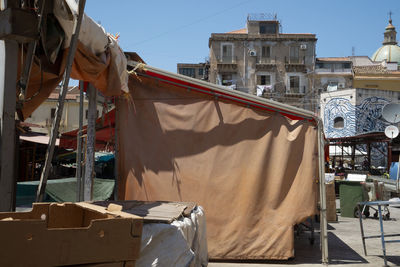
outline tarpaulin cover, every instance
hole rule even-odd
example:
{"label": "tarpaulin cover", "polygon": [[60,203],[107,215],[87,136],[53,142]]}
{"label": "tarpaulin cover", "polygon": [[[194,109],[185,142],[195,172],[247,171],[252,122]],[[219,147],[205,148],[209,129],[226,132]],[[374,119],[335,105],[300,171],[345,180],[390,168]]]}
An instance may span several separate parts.
{"label": "tarpaulin cover", "polygon": [[317,129],[316,124],[307,120],[292,120],[276,112],[269,112],[226,101],[178,86],[170,85],[150,77],[130,75],[129,84],[131,98],[120,99],[117,104],[118,115],[117,126],[119,137],[119,197],[126,200],[138,200],[193,201],[204,207],[207,223],[207,232],[209,256],[215,259],[287,259],[294,256],[294,241],[293,226],[316,213],[318,168]]}
{"label": "tarpaulin cover", "polygon": [[[98,150],[105,150],[109,151],[114,149],[115,129],[114,130],[115,122],[115,109],[113,109],[96,120],[96,139],[95,148],[98,152]],[[77,148],[77,136],[79,129],[78,129],[68,132],[62,134],[60,140],[60,147],[64,148],[75,149]],[[87,124],[82,129],[82,135],[87,135]]]}
{"label": "tarpaulin cover", "polygon": [[[63,178],[61,179],[51,179],[47,181],[46,191],[46,195],[45,200],[51,202],[57,201],[58,202],[76,202],[76,178]],[[17,182],[17,187],[16,206],[31,206],[34,201],[35,203],[37,188],[40,181],[29,181],[25,182]],[[98,201],[104,200],[108,200],[111,196],[113,192],[114,188],[115,181],[111,179],[104,179],[94,178],[93,195],[93,200]]]}

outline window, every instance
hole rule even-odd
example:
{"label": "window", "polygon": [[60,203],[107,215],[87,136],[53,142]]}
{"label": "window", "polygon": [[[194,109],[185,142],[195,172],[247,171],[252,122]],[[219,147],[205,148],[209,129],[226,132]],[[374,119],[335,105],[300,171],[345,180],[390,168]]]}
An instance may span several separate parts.
{"label": "window", "polygon": [[203,76],[204,72],[205,71],[201,68],[198,69],[198,74],[199,76]]}
{"label": "window", "polygon": [[344,69],[350,69],[351,67],[351,63],[344,63],[343,66]]}
{"label": "window", "polygon": [[291,46],[290,49],[290,62],[293,63],[299,63],[299,46]]}
{"label": "window", "polygon": [[233,45],[231,44],[222,44],[222,61],[225,62],[232,62],[233,56]]}
{"label": "window", "polygon": [[54,119],[55,115],[56,108],[55,110],[55,108],[51,108],[50,114],[50,118],[53,119]]}
{"label": "window", "polygon": [[316,67],[317,69],[321,69],[324,68],[324,63],[316,63]]}
{"label": "window", "polygon": [[257,85],[271,85],[271,76],[269,75],[258,75],[257,78]]}
{"label": "window", "polygon": [[298,76],[290,76],[290,92],[293,93],[299,93],[300,85],[300,77]]}
{"label": "window", "polygon": [[337,91],[338,86],[338,82],[336,81],[329,81],[327,86],[327,90],[328,92]]}
{"label": "window", "polygon": [[271,47],[269,46],[262,46],[262,58],[270,58],[271,56]]}
{"label": "window", "polygon": [[344,128],[344,121],[343,117],[336,117],[334,120],[334,128]]}
{"label": "window", "polygon": [[222,74],[222,85],[227,86],[231,86],[233,84],[232,75],[233,74]]}
{"label": "window", "polygon": [[277,24],[273,23],[260,23],[259,26],[259,33],[262,34],[276,34],[277,32]]}
{"label": "window", "polygon": [[179,74],[180,74],[191,77],[195,77],[195,69],[193,68],[179,68]]}

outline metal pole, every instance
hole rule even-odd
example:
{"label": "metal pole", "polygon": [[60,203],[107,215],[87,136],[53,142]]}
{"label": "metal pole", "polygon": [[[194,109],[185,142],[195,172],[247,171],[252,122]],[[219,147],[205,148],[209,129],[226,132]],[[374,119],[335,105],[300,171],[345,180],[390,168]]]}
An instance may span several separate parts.
{"label": "metal pole", "polygon": [[77,181],[77,192],[76,201],[82,201],[81,195],[82,179],[82,139],[83,117],[83,111],[84,97],[83,90],[84,85],[83,81],[80,81],[79,84],[80,91],[79,104],[79,128],[77,136],[77,163],[76,161],[77,167],[76,175]]}
{"label": "metal pole", "polygon": [[327,264],[329,260],[328,249],[327,223],[326,210],[326,192],[325,187],[324,156],[324,145],[322,120],[318,120],[318,144],[319,166],[319,174],[320,196],[320,233],[321,243],[322,259],[322,263]]}
{"label": "metal pole", "polygon": [[65,70],[62,89],[60,93],[56,109],[56,115],[54,120],[52,124],[52,128],[49,142],[46,153],[45,162],[42,172],[38,189],[36,197],[36,201],[39,202],[43,201],[44,197],[45,189],[50,169],[51,163],[54,153],[55,143],[59,133],[58,131],[63,111],[64,102],[68,87],[71,71],[73,61],[77,46],[78,39],[79,33],[84,11],[85,4],[86,0],[79,0],[79,12],[76,24],[71,38],[71,42],[67,59],[66,69]]}
{"label": "metal pole", "polygon": [[357,207],[359,216],[358,216],[359,218],[360,228],[362,240],[364,252],[365,256],[367,256],[366,246],[365,241],[364,229],[363,228],[362,215],[363,213],[360,207],[360,204],[358,204]]}
{"label": "metal pole", "polygon": [[87,121],[88,119],[87,130],[87,139],[86,162],[85,166],[84,187],[84,201],[88,201],[92,200],[93,196],[93,185],[95,173],[94,171],[95,149],[95,141],[96,131],[95,126],[97,115],[97,102],[96,98],[97,94],[96,88],[91,84],[88,85],[87,91],[89,103],[88,108],[88,116]]}
{"label": "metal pole", "polygon": [[0,158],[1,162],[0,183],[0,211],[14,211],[15,187],[15,172],[14,168],[15,148],[15,121],[16,99],[17,64],[18,60],[18,43],[10,40],[3,41],[0,41],[0,128],[0,140]]}
{"label": "metal pole", "polygon": [[382,215],[381,206],[382,205],[378,204],[378,211],[379,215],[380,229],[381,235],[380,233],[381,239],[382,247],[384,262],[384,266],[387,266],[386,252],[384,236],[384,231],[383,226]]}

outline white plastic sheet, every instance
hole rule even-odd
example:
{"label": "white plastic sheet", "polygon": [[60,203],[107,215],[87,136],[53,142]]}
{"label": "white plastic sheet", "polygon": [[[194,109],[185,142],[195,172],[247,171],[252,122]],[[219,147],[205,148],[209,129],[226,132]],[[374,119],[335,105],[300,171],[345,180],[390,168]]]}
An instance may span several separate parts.
{"label": "white plastic sheet", "polygon": [[204,212],[201,207],[198,207],[191,212],[191,218],[183,218],[176,220],[170,224],[156,223],[152,223],[144,224],[142,235],[141,250],[140,256],[136,263],[136,267],[159,266],[207,266],[208,262],[206,234],[206,224]]}

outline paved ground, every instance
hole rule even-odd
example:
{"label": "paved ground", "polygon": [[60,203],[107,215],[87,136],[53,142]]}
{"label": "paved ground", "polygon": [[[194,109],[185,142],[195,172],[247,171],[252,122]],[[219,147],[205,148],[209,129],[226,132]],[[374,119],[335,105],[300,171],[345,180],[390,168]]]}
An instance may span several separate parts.
{"label": "paved ground", "polygon": [[[366,245],[368,256],[364,255],[360,231],[359,220],[356,218],[347,218],[339,216],[337,223],[329,223],[328,228],[329,256],[330,260],[329,265],[336,266],[384,266],[382,254],[382,248],[380,238],[366,240]],[[209,267],[237,267],[241,266],[245,267],[278,266],[287,265],[310,266],[323,266],[321,263],[321,256],[319,238],[319,232],[315,234],[316,239],[314,245],[310,245],[308,238],[310,236],[308,232],[304,232],[297,237],[295,241],[295,251],[296,255],[294,259],[286,261],[253,262],[247,263],[222,263],[210,262]],[[400,208],[389,207],[391,219],[383,222],[385,234],[400,234]],[[388,266],[400,266],[400,243],[390,243],[386,245]],[[363,220],[364,229],[365,235],[379,235],[379,220],[371,217]],[[392,239],[400,239],[400,237],[390,238]]]}

